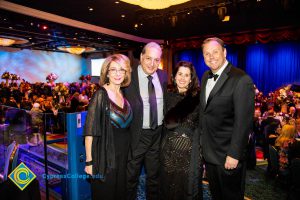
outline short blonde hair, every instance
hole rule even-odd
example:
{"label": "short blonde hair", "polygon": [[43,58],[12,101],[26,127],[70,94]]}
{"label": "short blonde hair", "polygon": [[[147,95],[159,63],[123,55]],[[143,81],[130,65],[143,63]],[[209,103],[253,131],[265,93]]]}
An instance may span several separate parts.
{"label": "short blonde hair", "polygon": [[121,87],[125,87],[129,85],[131,81],[131,70],[130,61],[128,57],[122,54],[115,54],[108,56],[105,60],[102,66],[99,84],[102,86],[108,83],[109,83],[108,73],[111,62],[115,62],[120,65],[120,66],[126,70],[124,81],[121,83]]}

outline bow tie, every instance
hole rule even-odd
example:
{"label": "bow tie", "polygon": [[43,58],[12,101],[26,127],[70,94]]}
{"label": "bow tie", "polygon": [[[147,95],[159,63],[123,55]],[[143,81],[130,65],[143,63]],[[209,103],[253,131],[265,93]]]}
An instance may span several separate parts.
{"label": "bow tie", "polygon": [[218,74],[214,74],[210,71],[208,76],[209,80],[210,78],[214,78],[214,81],[216,81],[216,79],[217,79],[219,75]]}

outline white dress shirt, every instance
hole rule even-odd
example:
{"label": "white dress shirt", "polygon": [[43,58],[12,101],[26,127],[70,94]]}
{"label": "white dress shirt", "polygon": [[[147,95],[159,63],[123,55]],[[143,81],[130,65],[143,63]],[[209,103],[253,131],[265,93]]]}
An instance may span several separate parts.
{"label": "white dress shirt", "polygon": [[[149,129],[150,127],[150,106],[149,102],[148,83],[148,76],[143,70],[141,66],[139,64],[138,69],[139,85],[140,93],[143,103],[143,128],[145,129]],[[162,125],[163,119],[163,91],[157,74],[156,72],[151,76],[153,77],[152,82],[155,88],[156,99],[157,105],[157,112],[158,116],[157,117],[158,121],[158,125]]]}
{"label": "white dress shirt", "polygon": [[215,81],[214,78],[209,78],[207,81],[205,92],[206,104],[210,93],[214,87],[216,83],[220,77],[222,73],[228,64],[228,61],[226,60],[222,67],[215,73],[213,74],[217,74],[219,75],[217,79]]}

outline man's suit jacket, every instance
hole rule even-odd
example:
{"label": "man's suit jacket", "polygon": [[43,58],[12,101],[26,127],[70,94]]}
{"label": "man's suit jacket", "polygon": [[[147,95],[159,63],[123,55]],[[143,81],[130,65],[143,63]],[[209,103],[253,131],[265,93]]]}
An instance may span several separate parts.
{"label": "man's suit jacket", "polygon": [[225,161],[227,155],[239,160],[243,160],[246,152],[246,147],[253,124],[254,106],[254,89],[252,80],[245,72],[237,68],[233,67],[233,65],[229,63],[224,70],[211,92],[206,103],[205,98],[206,83],[207,83],[209,71],[206,71],[203,75],[201,83],[201,92],[200,101],[201,105],[200,118],[201,140],[204,158],[206,162],[218,165],[224,165]]}
{"label": "man's suit jacket", "polygon": [[267,117],[266,119],[262,120],[261,124],[261,128],[260,126],[262,132],[265,136],[266,137],[270,136],[268,135],[270,134],[274,134],[276,133],[276,129],[279,127],[280,123],[280,121],[271,116]]}
{"label": "man's suit jacket", "polygon": [[[130,85],[126,88],[124,90],[125,97],[126,97],[130,104],[133,112],[133,118],[132,122],[130,126],[131,138],[131,147],[134,149],[138,143],[142,128],[143,124],[143,102],[140,93],[138,74],[138,72],[137,67],[133,69],[131,76],[131,81]],[[167,88],[167,74],[163,71],[159,69],[158,68],[157,72],[163,92],[164,98],[164,112],[165,110],[166,101],[165,96]]]}

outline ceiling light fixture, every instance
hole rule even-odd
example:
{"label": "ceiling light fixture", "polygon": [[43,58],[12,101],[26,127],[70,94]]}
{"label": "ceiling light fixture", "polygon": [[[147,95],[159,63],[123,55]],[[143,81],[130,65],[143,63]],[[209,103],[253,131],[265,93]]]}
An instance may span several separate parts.
{"label": "ceiling light fixture", "polygon": [[230,16],[228,15],[226,15],[222,21],[225,22],[231,21],[230,20]]}
{"label": "ceiling light fixture", "polygon": [[189,1],[191,0],[119,0],[130,4],[131,4],[140,6],[147,9],[163,9],[167,8],[171,6],[181,4]]}
{"label": "ceiling light fixture", "polygon": [[6,38],[0,38],[0,45],[3,46],[10,46],[14,44],[15,42],[15,40]]}
{"label": "ceiling light fixture", "polygon": [[91,47],[74,46],[73,46],[59,46],[58,48],[59,50],[67,52],[73,54],[79,55],[83,53],[84,52],[91,52],[95,51],[95,48]]}
{"label": "ceiling light fixture", "polygon": [[8,36],[0,35],[0,46],[10,46],[14,44],[23,44],[28,42],[28,40],[21,38],[14,37]]}

